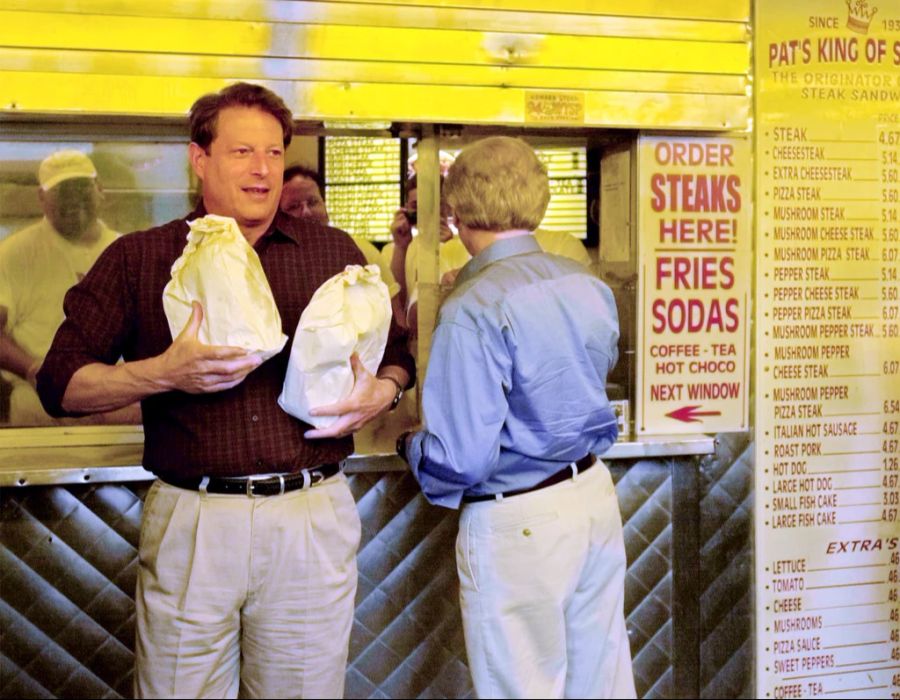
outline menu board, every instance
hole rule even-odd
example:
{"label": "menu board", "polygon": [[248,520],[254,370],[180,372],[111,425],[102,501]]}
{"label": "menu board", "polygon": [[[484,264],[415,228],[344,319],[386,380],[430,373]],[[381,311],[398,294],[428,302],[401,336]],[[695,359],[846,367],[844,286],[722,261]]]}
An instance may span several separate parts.
{"label": "menu board", "polygon": [[[567,232],[583,240],[587,235],[587,155],[586,148],[582,146],[543,146],[535,146],[535,153],[547,170],[551,199],[539,228]],[[460,149],[441,151],[454,158],[459,154]]]}
{"label": "menu board", "polygon": [[749,427],[749,308],[753,238],[750,233],[751,187],[750,142],[748,137],[712,138],[685,136],[639,138],[638,200],[639,262],[638,294],[641,313],[638,334],[637,409],[634,416],[637,434],[675,434],[745,430]]}
{"label": "menu board", "polygon": [[544,218],[540,226],[545,229],[563,231],[573,234],[582,239],[586,238],[587,185],[586,180],[586,149],[582,147],[551,147],[544,146],[536,148],[537,156],[547,168],[551,198]]}
{"label": "menu board", "polygon": [[326,137],[325,153],[326,200],[331,224],[353,235],[376,241],[391,241],[390,225],[400,204],[400,139],[363,137]]}
{"label": "menu board", "polygon": [[[395,212],[400,205],[400,139],[361,137],[326,137],[326,198],[331,224],[354,235],[378,242],[391,241],[390,226]],[[552,198],[540,227],[572,233],[583,240],[586,236],[586,149],[582,147],[554,147],[542,146],[536,148],[537,155],[547,168]],[[454,157],[459,151],[447,150],[447,154]]]}
{"label": "menu board", "polygon": [[756,543],[757,697],[900,697],[900,357],[900,3],[833,0],[791,3],[762,0],[756,3],[757,166],[758,200],[757,226]]}

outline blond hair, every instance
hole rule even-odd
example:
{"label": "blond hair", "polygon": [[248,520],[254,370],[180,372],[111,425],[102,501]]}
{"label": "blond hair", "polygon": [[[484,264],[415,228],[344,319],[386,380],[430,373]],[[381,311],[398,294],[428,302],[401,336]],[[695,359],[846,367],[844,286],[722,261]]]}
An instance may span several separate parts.
{"label": "blond hair", "polygon": [[530,146],[519,138],[496,136],[477,141],[464,148],[448,171],[443,191],[444,197],[453,210],[460,223],[472,229],[496,232],[518,229],[533,231],[542,221],[550,198],[549,185],[546,169]]}

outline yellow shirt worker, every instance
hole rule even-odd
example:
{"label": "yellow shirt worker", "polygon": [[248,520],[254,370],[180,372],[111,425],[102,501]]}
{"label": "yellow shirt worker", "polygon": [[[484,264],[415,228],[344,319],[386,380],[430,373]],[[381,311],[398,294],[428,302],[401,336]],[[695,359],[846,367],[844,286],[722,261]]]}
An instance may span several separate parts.
{"label": "yellow shirt worker", "polygon": [[[447,273],[463,266],[471,257],[458,237],[453,237],[439,244],[439,281]],[[408,307],[417,300],[419,237],[414,237],[407,248],[404,264],[405,270],[405,277],[408,283],[409,291]],[[389,263],[393,255],[395,244],[392,242],[385,245],[381,253],[383,263]]]}
{"label": "yellow shirt worker", "polygon": [[34,377],[64,317],[63,300],[67,290],[82,279],[105,248],[119,236],[97,218],[101,195],[94,166],[88,157],[79,151],[66,150],[53,153],[42,162],[39,169],[39,197],[44,214],[42,220],[19,231],[0,242],[0,364],[4,377],[12,384],[9,424],[23,426],[48,425],[56,422],[44,412],[33,386]]}
{"label": "yellow shirt worker", "polygon": [[537,229],[534,233],[535,238],[541,249],[545,252],[572,259],[590,269],[592,264],[590,256],[581,241],[565,231],[559,231],[544,229]]}

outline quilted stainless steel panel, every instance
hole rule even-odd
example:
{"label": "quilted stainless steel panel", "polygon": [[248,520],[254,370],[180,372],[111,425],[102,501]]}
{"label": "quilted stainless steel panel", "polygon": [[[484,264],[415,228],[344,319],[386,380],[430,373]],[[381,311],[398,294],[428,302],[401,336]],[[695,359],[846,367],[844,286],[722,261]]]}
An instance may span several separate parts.
{"label": "quilted stainless steel panel", "polygon": [[753,556],[752,551],[753,445],[748,434],[719,434],[716,454],[703,459],[701,463],[700,571],[702,583],[701,602],[701,655],[700,686],[702,698],[753,698]]}
{"label": "quilted stainless steel panel", "polygon": [[[5,489],[0,497],[0,698],[86,697],[131,697],[134,623],[133,600],[141,505],[148,484],[109,485]],[[408,473],[359,473],[349,479],[364,523],[359,559],[360,580],[346,685],[346,697],[471,697],[473,693],[466,664],[453,553],[457,514],[428,505]],[[629,564],[626,586],[626,611],[635,663],[636,684],[641,697],[670,697],[672,692],[671,476],[668,463],[648,459],[629,465],[617,462],[610,465],[620,498]]]}

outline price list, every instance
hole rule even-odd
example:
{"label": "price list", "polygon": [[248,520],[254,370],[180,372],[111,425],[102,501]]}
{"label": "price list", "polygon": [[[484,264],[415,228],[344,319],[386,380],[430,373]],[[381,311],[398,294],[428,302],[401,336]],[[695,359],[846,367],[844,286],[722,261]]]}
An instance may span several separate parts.
{"label": "price list", "polygon": [[759,0],[756,6],[757,269],[755,441],[756,695],[762,698],[817,697],[900,698],[900,276],[900,5],[861,1],[831,2]]}
{"label": "price list", "polygon": [[587,201],[586,171],[587,167],[586,148],[542,147],[536,149],[537,154],[542,163],[547,167],[551,196],[550,202],[540,227],[552,230],[564,231],[582,237],[586,236],[585,217]]}
{"label": "price list", "polygon": [[400,205],[400,139],[351,137],[328,137],[326,141],[326,200],[331,223],[353,235],[376,241],[390,241],[390,225],[395,212]]}
{"label": "price list", "polygon": [[757,590],[762,609],[758,633],[764,662],[759,672],[761,697],[811,697],[815,696],[900,697],[900,516],[900,280],[898,276],[900,189],[900,128],[894,123],[855,124],[851,134],[842,125],[808,119],[768,121],[759,128],[765,163],[760,181],[761,285],[762,334],[757,425],[761,435],[759,457]]}

